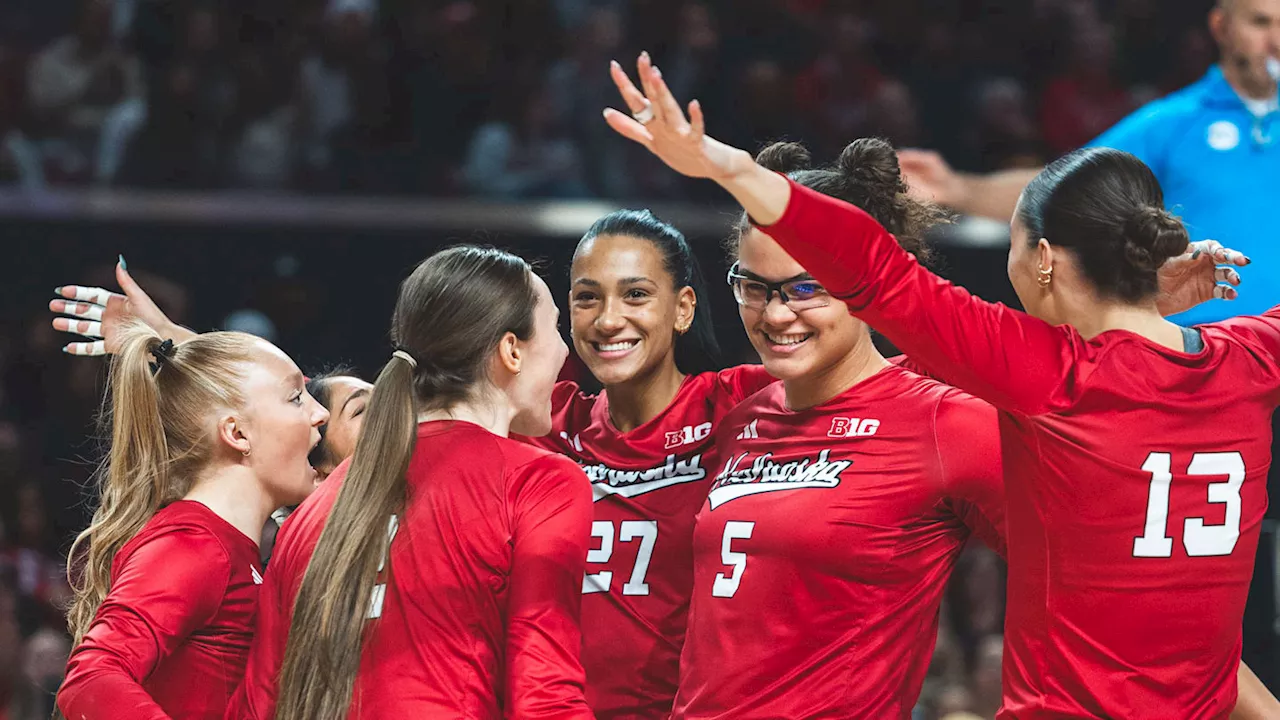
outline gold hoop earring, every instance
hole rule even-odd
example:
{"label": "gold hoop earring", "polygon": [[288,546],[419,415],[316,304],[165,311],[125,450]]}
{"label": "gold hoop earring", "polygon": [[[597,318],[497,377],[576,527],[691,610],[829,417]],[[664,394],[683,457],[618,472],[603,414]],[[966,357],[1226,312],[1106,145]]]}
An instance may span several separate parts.
{"label": "gold hoop earring", "polygon": [[247,449],[242,453],[244,457],[249,457],[251,452],[252,451]]}
{"label": "gold hoop earring", "polygon": [[1041,288],[1048,288],[1052,282],[1053,268],[1049,267],[1050,268],[1039,268],[1037,281]]}

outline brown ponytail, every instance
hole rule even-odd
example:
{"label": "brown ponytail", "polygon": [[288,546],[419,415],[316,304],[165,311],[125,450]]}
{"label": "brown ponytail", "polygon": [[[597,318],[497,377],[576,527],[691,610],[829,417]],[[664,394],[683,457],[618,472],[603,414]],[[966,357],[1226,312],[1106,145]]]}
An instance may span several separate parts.
{"label": "brown ponytail", "polygon": [[405,475],[416,443],[417,413],[422,410],[445,409],[475,397],[487,379],[487,368],[494,348],[507,332],[527,340],[532,334],[537,295],[529,266],[516,256],[493,249],[463,246],[440,252],[420,264],[402,284],[392,322],[392,340],[404,350],[393,355],[376,380],[352,462],[305,571],[296,597],[280,677],[275,718],[279,720],[341,720],[348,716],[361,659],[372,594],[378,570],[389,549],[391,519],[405,504],[407,488]]}

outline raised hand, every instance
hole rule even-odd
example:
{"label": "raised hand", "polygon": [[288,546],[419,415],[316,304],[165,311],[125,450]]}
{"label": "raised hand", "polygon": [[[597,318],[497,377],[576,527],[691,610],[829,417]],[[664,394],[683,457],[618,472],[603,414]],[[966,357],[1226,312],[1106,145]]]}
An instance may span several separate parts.
{"label": "raised hand", "polygon": [[1231,266],[1243,267],[1251,261],[1241,253],[1222,246],[1218,241],[1206,240],[1191,243],[1184,254],[1168,259],[1159,270],[1158,306],[1162,314],[1168,316],[1184,311],[1213,298],[1233,300],[1239,295],[1235,287],[1240,285],[1240,276]]}
{"label": "raised hand", "polygon": [[194,336],[192,332],[173,323],[129,274],[122,258],[116,267],[116,280],[125,294],[115,293],[102,288],[73,285],[61,286],[54,291],[64,299],[51,300],[48,307],[53,312],[71,317],[57,317],[51,322],[55,330],[77,334],[90,340],[68,343],[62,350],[68,354],[86,356],[97,356],[114,353],[118,350],[118,333],[125,323],[135,320],[142,321],[163,335],[179,342]]}
{"label": "raised hand", "polygon": [[900,149],[898,153],[900,169],[912,195],[919,199],[953,207],[961,203],[964,192],[963,181],[939,153],[926,150]]}
{"label": "raised hand", "polygon": [[617,61],[611,63],[610,74],[631,114],[609,108],[604,111],[605,120],[616,132],[644,146],[674,170],[686,176],[723,181],[755,166],[754,161],[747,152],[724,144],[706,135],[702,110],[697,100],[690,102],[688,118],[663,80],[660,70],[652,64],[647,53],[642,53],[637,63],[637,72],[643,92],[635,86]]}

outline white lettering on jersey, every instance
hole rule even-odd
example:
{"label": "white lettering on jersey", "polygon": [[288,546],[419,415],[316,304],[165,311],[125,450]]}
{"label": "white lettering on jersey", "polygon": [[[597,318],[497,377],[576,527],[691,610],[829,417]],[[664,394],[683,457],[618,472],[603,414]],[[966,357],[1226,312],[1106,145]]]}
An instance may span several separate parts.
{"label": "white lettering on jersey", "polygon": [[581,442],[579,434],[575,434],[571,439],[567,432],[561,431],[559,434],[573,449],[580,453],[583,452],[583,446]]}
{"label": "white lettering on jersey", "polygon": [[701,454],[695,455],[686,460],[677,461],[675,454],[668,456],[663,464],[645,470],[618,470],[602,464],[582,466],[593,486],[593,498],[596,502],[609,495],[618,495],[629,498],[641,495],[670,486],[701,480],[706,477],[706,470],[701,467]]}
{"label": "white lettering on jersey", "polygon": [[875,419],[868,419],[841,417],[834,417],[828,437],[850,438],[857,437],[866,437],[875,435],[880,425],[880,421]]}
{"label": "white lettering on jersey", "polygon": [[852,461],[845,460],[829,461],[830,449],[823,449],[816,459],[805,457],[782,464],[772,462],[772,452],[759,456],[746,468],[740,466],[749,456],[748,452],[729,459],[721,473],[717,476],[708,495],[709,506],[712,510],[734,499],[758,493],[806,488],[833,488],[839,484],[841,473],[852,465]]}
{"label": "white lettering on jersey", "polygon": [[754,419],[749,424],[745,425],[743,429],[736,437],[737,440],[742,440],[759,439],[759,436],[757,427],[758,419]]}
{"label": "white lettering on jersey", "polygon": [[664,449],[670,449],[702,441],[710,435],[712,427],[712,422],[707,422],[694,426],[684,426],[681,430],[666,432]]}

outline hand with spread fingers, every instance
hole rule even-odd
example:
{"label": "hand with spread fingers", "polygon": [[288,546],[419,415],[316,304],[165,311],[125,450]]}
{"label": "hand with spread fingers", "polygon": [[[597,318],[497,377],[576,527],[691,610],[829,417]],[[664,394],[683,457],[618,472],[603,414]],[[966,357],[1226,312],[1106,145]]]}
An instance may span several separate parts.
{"label": "hand with spread fingers", "polygon": [[141,320],[162,335],[179,343],[195,336],[195,333],[172,322],[130,275],[122,258],[116,266],[116,278],[124,294],[115,293],[102,288],[72,285],[58,287],[55,292],[63,298],[50,301],[49,308],[52,312],[68,316],[55,318],[52,323],[55,330],[76,334],[90,340],[68,343],[62,350],[69,354],[83,356],[98,356],[115,353],[118,348],[118,332],[124,324],[134,320]]}
{"label": "hand with spread fingers", "polygon": [[697,100],[689,103],[687,117],[667,86],[659,69],[653,65],[648,53],[642,53],[637,64],[637,73],[642,89],[638,89],[618,63],[611,62],[610,73],[630,113],[626,114],[610,108],[604,111],[605,120],[616,132],[646,147],[673,169],[689,177],[722,180],[755,166],[749,153],[720,142],[706,135],[702,110]]}
{"label": "hand with spread fingers", "polygon": [[1157,301],[1161,313],[1166,316],[1182,312],[1211,299],[1235,300],[1238,296],[1236,288],[1241,282],[1240,275],[1231,266],[1242,267],[1251,264],[1249,258],[1237,251],[1224,247],[1216,240],[1204,240],[1191,243],[1184,254],[1171,258],[1160,268],[1158,276],[1159,290]]}

